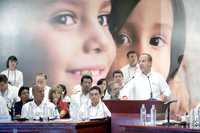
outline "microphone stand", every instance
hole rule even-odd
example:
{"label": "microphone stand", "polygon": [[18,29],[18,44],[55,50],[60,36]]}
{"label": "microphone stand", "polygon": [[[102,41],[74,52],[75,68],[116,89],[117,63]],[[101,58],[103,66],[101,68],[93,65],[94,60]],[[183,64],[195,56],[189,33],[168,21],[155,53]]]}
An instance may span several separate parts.
{"label": "microphone stand", "polygon": [[167,122],[165,123],[163,123],[163,125],[167,125],[169,127],[171,125],[173,125],[173,123],[170,123],[170,107],[171,103],[177,102],[177,100],[170,100],[172,101],[165,102],[164,105],[166,105],[167,111]]}
{"label": "microphone stand", "polygon": [[155,100],[153,98],[153,94],[151,84],[149,77],[148,75],[147,77],[149,82],[150,90],[151,88],[150,96],[150,100]]}

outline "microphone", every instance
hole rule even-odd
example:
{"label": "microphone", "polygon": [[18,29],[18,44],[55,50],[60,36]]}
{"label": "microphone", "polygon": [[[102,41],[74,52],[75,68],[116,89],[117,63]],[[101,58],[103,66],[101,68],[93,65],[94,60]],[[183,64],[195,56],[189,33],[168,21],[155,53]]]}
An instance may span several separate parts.
{"label": "microphone", "polygon": [[177,100],[170,100],[166,102],[165,101],[164,105],[168,106],[172,103],[177,102]]}
{"label": "microphone", "polygon": [[148,75],[147,77],[149,82],[150,90],[151,91],[150,94],[150,100],[153,100],[153,94],[151,84],[149,77]]}

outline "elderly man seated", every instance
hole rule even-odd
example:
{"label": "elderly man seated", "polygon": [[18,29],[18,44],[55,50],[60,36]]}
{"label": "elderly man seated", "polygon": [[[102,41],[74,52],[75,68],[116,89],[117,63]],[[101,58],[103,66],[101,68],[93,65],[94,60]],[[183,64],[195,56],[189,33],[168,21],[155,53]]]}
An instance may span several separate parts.
{"label": "elderly man seated", "polygon": [[33,101],[27,103],[23,105],[22,110],[21,118],[34,119],[39,120],[40,118],[45,119],[52,119],[59,118],[59,114],[57,108],[56,110],[56,106],[52,103],[44,99],[44,88],[36,85],[34,87],[33,85],[32,92],[34,97]]}

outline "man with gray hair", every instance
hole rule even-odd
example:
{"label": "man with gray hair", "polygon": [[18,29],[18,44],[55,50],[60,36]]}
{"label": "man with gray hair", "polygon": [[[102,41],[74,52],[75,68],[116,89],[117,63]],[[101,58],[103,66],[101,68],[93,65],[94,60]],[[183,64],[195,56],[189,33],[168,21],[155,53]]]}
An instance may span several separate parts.
{"label": "man with gray hair", "polygon": [[32,89],[32,92],[34,97],[33,101],[29,102],[24,105],[23,104],[22,111],[22,118],[33,119],[39,120],[40,118],[47,119],[53,119],[60,118],[59,115],[58,110],[56,110],[56,106],[52,103],[46,100],[44,100],[44,88],[40,86],[36,85],[34,85]]}

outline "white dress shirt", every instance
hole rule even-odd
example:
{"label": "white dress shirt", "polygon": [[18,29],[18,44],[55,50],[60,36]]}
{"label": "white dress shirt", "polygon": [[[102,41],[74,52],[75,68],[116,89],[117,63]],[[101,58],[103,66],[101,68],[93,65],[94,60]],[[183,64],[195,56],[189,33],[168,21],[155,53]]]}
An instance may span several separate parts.
{"label": "white dress shirt", "polygon": [[3,74],[7,76],[8,80],[8,81],[10,84],[19,88],[22,86],[23,86],[23,73],[21,71],[17,70],[17,69],[12,71],[12,70],[7,69],[1,72],[1,74]]}
{"label": "white dress shirt", "polygon": [[[34,101],[34,100],[32,101],[27,103],[23,105],[22,109],[21,118],[34,119],[38,120],[39,118],[43,118],[44,115],[50,118],[50,119],[53,118],[60,118],[58,110],[57,110],[55,105],[52,103],[48,101],[44,101],[43,99],[43,102],[38,106]],[[44,107],[45,106],[48,108],[44,109]],[[43,111],[46,110],[46,112]]]}
{"label": "white dress shirt", "polygon": [[1,95],[0,98],[0,121],[3,120],[1,121],[6,120],[10,120],[11,118],[8,111],[7,104],[5,100]]}
{"label": "white dress shirt", "polygon": [[171,94],[171,90],[170,90],[168,85],[164,78],[158,73],[154,72],[151,72],[147,75],[145,75],[141,72],[137,74],[134,79],[133,79],[128,83],[124,86],[124,87],[120,92],[120,98],[125,97],[126,97],[130,100],[146,100],[151,98],[151,91],[152,89],[153,99],[157,99],[160,100],[160,95],[162,94],[165,96],[169,97]]}
{"label": "white dress shirt", "polygon": [[81,105],[86,104],[88,103],[89,99],[89,94],[85,95],[81,92],[79,92],[76,94],[71,95],[71,101],[69,111],[70,109],[70,117],[73,119],[78,119],[78,114],[76,113],[80,111],[79,110],[81,106]]}
{"label": "white dress shirt", "polygon": [[15,102],[20,100],[19,96],[18,98],[18,93],[19,89],[17,87],[13,86],[12,87],[9,83],[8,86],[8,88],[3,94],[0,90],[0,96],[2,96],[5,100],[9,109],[11,109],[11,107],[14,101]]}
{"label": "white dress shirt", "polygon": [[109,91],[107,89],[103,98],[105,100],[110,100],[111,99],[111,95],[107,92]]}
{"label": "white dress shirt", "polygon": [[98,104],[96,106],[92,106],[91,101],[90,99],[89,102],[86,104],[82,104],[79,111],[79,119],[81,120],[82,118],[86,119],[84,118],[95,119],[99,119],[109,117],[111,117],[111,113],[108,109],[106,105],[100,100]]}
{"label": "white dress shirt", "polygon": [[[49,100],[49,92],[51,88],[52,87],[46,86],[45,85],[44,92],[44,100],[50,101]],[[35,98],[34,97],[32,93],[32,88],[30,88],[29,93],[29,98],[31,99]]]}
{"label": "white dress shirt", "polygon": [[134,76],[135,78],[135,76],[139,71],[140,73],[140,69],[137,64],[135,67],[130,66],[130,64],[128,64],[123,67],[121,69],[122,72],[124,77],[124,84],[127,84]]}

